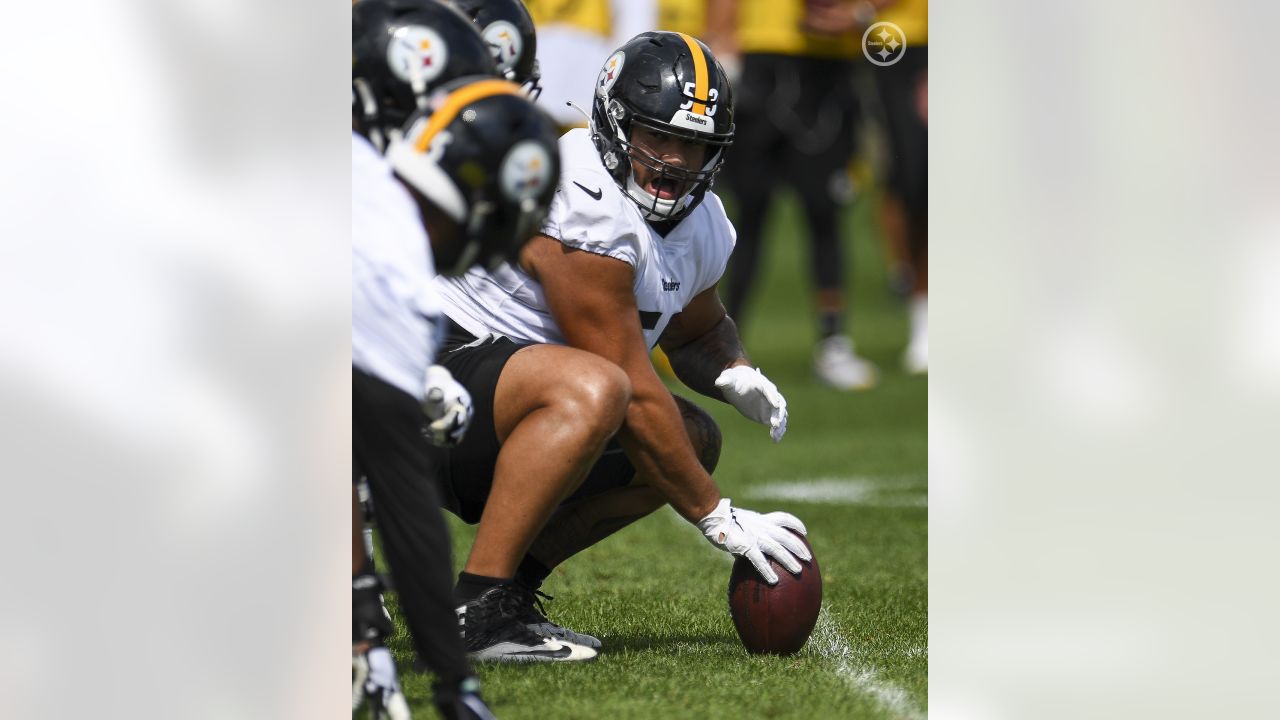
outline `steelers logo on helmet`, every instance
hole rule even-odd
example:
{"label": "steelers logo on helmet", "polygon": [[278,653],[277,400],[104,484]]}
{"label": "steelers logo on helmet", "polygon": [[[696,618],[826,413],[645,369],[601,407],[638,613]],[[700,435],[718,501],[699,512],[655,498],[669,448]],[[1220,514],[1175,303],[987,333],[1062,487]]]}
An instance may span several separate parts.
{"label": "steelers logo on helmet", "polygon": [[506,74],[512,71],[518,61],[523,47],[520,32],[512,23],[504,20],[497,20],[486,27],[483,32],[484,39],[488,44],[500,72]]}
{"label": "steelers logo on helmet", "polygon": [[609,91],[617,81],[619,75],[622,69],[626,56],[624,52],[618,51],[613,54],[605,63],[600,72],[597,83],[597,93],[602,97],[607,97]]}
{"label": "steelers logo on helmet", "polygon": [[429,83],[441,74],[447,65],[448,59],[448,48],[442,37],[433,29],[418,25],[409,25],[396,29],[387,48],[387,62],[395,76],[407,83],[418,81]]}
{"label": "steelers logo on helmet", "polygon": [[550,182],[552,163],[547,151],[543,146],[531,140],[523,140],[514,145],[503,160],[499,173],[500,184],[505,195],[512,200],[519,202],[536,197],[543,193]]}

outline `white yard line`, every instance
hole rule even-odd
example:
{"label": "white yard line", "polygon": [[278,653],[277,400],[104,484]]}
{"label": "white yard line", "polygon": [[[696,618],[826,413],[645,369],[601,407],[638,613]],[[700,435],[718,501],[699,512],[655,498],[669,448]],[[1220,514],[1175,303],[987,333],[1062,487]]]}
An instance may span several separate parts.
{"label": "white yard line", "polygon": [[[850,689],[873,697],[882,708],[898,720],[925,720],[928,715],[916,707],[904,690],[881,678],[876,667],[856,653],[850,643],[840,632],[825,605],[821,609],[813,633],[801,653],[815,655],[826,660],[834,672]],[[659,513],[667,518],[672,524],[684,526],[688,524],[668,505]],[[705,551],[718,557],[727,564],[732,562],[732,557],[703,543]],[[908,656],[927,655],[927,648],[912,647],[903,652]]]}
{"label": "white yard line", "polygon": [[832,663],[835,674],[854,690],[872,696],[881,707],[895,717],[910,720],[924,719],[927,715],[916,707],[904,690],[881,678],[874,665],[861,660],[848,641],[840,632],[824,606],[820,612],[814,632],[805,648],[805,652],[818,655]]}
{"label": "white yard line", "polygon": [[748,489],[745,494],[750,498],[829,504],[858,505],[876,507],[927,507],[927,491],[923,481],[900,479],[852,476],[848,477],[829,477],[768,483]]}

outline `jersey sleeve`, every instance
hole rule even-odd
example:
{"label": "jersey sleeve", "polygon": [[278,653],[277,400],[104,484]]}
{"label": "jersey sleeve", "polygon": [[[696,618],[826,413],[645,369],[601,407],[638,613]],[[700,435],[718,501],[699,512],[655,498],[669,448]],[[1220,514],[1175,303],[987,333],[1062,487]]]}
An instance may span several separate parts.
{"label": "jersey sleeve", "polygon": [[603,197],[594,197],[590,191],[602,192],[602,180],[600,175],[594,175],[580,187],[576,187],[571,175],[566,174],[557,189],[541,232],[570,247],[613,258],[637,268],[640,261],[641,243],[634,230],[619,220],[626,209],[617,206],[617,193],[610,193],[614,186],[604,187]]}
{"label": "jersey sleeve", "polygon": [[701,270],[695,295],[702,292],[715,285],[720,280],[727,268],[728,263],[736,244],[736,230],[727,217],[720,199],[714,193],[708,192],[702,206],[707,210],[708,231],[705,236],[705,245],[703,249],[707,260],[699,265]]}

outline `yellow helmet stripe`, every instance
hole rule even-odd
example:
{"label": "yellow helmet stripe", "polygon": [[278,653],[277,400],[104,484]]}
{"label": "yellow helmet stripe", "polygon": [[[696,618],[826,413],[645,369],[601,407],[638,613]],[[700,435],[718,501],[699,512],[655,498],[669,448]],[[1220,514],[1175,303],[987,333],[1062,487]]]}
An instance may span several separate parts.
{"label": "yellow helmet stripe", "polygon": [[695,69],[695,84],[693,110],[696,114],[706,115],[706,102],[699,101],[695,98],[707,98],[709,90],[709,77],[706,56],[698,42],[685,33],[678,33],[688,46],[692,55]]}
{"label": "yellow helmet stripe", "polygon": [[519,86],[505,80],[489,79],[469,84],[450,93],[430,117],[425,129],[413,143],[418,152],[425,152],[434,136],[452,121],[466,105],[484,98],[499,95],[521,95]]}

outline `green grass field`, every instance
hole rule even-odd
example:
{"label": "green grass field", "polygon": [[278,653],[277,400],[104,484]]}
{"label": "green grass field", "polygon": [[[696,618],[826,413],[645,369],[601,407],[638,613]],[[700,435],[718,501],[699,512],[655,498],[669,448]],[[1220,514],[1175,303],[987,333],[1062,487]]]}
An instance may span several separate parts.
{"label": "green grass field", "polygon": [[[600,637],[606,646],[597,661],[577,666],[481,666],[486,696],[499,718],[866,718],[923,717],[927,706],[927,527],[926,378],[903,376],[897,364],[907,336],[904,308],[887,289],[884,254],[873,229],[871,199],[865,195],[847,214],[853,293],[853,330],[860,352],[880,365],[883,380],[875,390],[859,394],[837,393],[817,384],[809,369],[814,338],[804,227],[795,203],[786,195],[771,212],[764,270],[744,332],[748,352],[787,397],[790,413],[789,432],[778,446],[769,443],[767,429],[744,420],[732,407],[677,389],[709,410],[721,425],[725,441],[716,480],[734,503],[757,511],[788,510],[806,522],[824,577],[824,616],[806,648],[797,657],[751,657],[741,647],[728,614],[726,592],[731,562],[667,508],[558,567],[543,588],[556,598],[547,607],[552,620]],[[431,717],[429,677],[413,673],[404,636],[394,643],[407,693],[418,716]],[[816,482],[847,494],[842,502],[811,502],[769,498],[771,484]],[[469,548],[474,529],[450,518],[458,567]]]}

